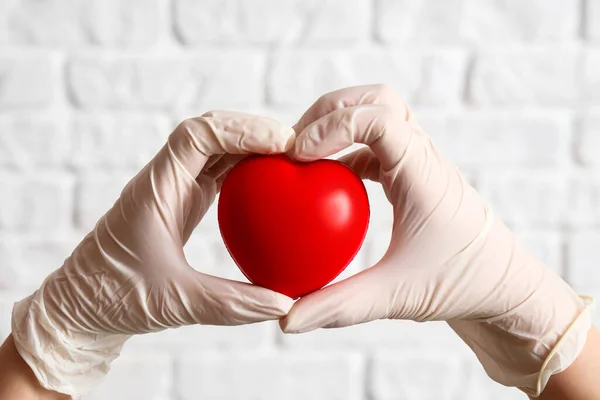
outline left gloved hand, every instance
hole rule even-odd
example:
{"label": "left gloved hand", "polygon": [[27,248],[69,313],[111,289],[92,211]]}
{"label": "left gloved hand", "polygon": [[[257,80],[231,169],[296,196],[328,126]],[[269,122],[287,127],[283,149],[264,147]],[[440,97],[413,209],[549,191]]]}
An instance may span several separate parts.
{"label": "left gloved hand", "polygon": [[293,302],[288,297],[254,285],[222,279],[197,272],[186,262],[183,247],[215,198],[223,179],[232,166],[248,153],[283,153],[293,146],[294,130],[269,119],[233,112],[213,112],[183,122],[177,127],[154,159],[127,184],[117,201],[66,260],[63,266],[48,276],[37,291],[14,306],[12,332],[17,349],[45,388],[74,396],[82,395],[92,389],[108,372],[111,361],[118,356],[124,344],[132,335],[159,331],[190,324],[237,325],[281,318],[286,315]]}
{"label": "left gloved hand", "polygon": [[370,268],[342,281],[305,296],[296,303],[280,325],[286,333],[299,333],[321,328],[336,328],[382,319],[404,319],[418,321],[446,321],[474,351],[490,377],[507,386],[519,386],[530,395],[538,396],[550,378],[570,366],[583,348],[590,326],[589,299],[580,297],[556,274],[519,244],[513,234],[492,211],[490,206],[462,176],[456,166],[445,157],[422,128],[409,108],[392,89],[386,86],[372,85],[342,89],[322,96],[302,117],[296,126],[297,132],[294,155],[297,160],[310,161],[329,156],[355,143],[369,145],[340,159],[363,178],[379,182],[393,209],[393,227],[388,249],[380,261]]}

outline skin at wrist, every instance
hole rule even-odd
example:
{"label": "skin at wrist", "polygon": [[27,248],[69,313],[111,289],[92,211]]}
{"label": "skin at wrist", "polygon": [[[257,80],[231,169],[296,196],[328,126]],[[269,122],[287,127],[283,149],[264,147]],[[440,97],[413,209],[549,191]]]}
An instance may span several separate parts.
{"label": "skin at wrist", "polygon": [[600,398],[600,387],[597,382],[600,375],[600,332],[594,325],[590,330],[588,334],[585,346],[576,360],[564,371],[551,377],[544,391],[537,399],[544,400],[595,400]]}
{"label": "skin at wrist", "polygon": [[17,351],[12,335],[9,336],[0,348],[0,399],[5,400],[62,400],[69,399],[72,397],[60,393],[48,390],[42,387],[29,367],[22,358]]}

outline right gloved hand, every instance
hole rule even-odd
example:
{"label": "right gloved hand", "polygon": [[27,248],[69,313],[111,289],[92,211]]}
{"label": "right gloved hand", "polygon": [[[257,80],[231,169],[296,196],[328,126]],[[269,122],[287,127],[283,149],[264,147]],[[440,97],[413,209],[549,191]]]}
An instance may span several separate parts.
{"label": "right gloved hand", "polygon": [[215,111],[180,123],[160,151],[126,186],[114,204],[59,268],[47,277],[38,290],[16,304],[13,311],[12,332],[16,348],[44,388],[77,397],[85,394],[95,387],[109,371],[111,363],[119,354],[125,342],[134,335],[160,331],[187,325],[239,325],[278,319],[285,315],[293,303],[292,299],[267,289],[246,283],[228,280],[201,273],[192,268],[186,259],[183,249],[191,234],[214,200],[226,175],[237,162],[249,154],[281,154],[291,147],[295,137],[293,129],[271,119],[235,112]]}
{"label": "right gloved hand", "polygon": [[374,267],[300,299],[281,323],[284,333],[299,333],[321,328],[334,328],[380,319],[409,319],[417,321],[445,320],[474,351],[491,378],[507,386],[517,386],[532,396],[538,396],[551,375],[566,369],[575,359],[583,347],[591,323],[586,301],[576,295],[562,279],[520,246],[505,225],[495,216],[482,198],[463,178],[456,167],[438,151],[432,140],[425,134],[407,107],[393,91],[386,87],[377,85],[344,89],[324,95],[302,117],[295,127],[297,134],[294,156],[298,160],[309,161],[329,156],[357,142],[370,146],[340,159],[364,178],[380,182],[395,212],[391,242],[385,255]]}

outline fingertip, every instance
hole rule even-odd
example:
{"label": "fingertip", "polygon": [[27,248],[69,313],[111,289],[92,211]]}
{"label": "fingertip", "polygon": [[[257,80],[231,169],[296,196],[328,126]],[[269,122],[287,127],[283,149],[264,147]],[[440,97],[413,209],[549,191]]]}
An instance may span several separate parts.
{"label": "fingertip", "polygon": [[293,152],[293,158],[298,161],[304,162],[308,162],[316,160],[325,157],[330,154],[325,155],[321,155],[319,150],[324,150],[320,149],[317,141],[310,140],[306,130],[297,135],[294,145]]}
{"label": "fingertip", "polygon": [[306,297],[302,298],[295,302],[293,306],[286,316],[279,322],[282,332],[286,334],[295,334],[306,333],[320,328],[332,322],[333,315],[335,314],[335,306],[331,306],[326,300],[322,301],[315,299],[311,294]]}
{"label": "fingertip", "polygon": [[289,297],[269,289],[246,282],[236,281],[196,272],[197,282],[201,284],[195,287],[203,289],[197,293],[200,298],[200,303],[205,303],[209,298],[215,309],[214,313],[208,310],[208,316],[198,317],[199,323],[206,323],[222,325],[239,325],[280,319],[287,316],[295,301]]}
{"label": "fingertip", "polygon": [[300,333],[290,327],[289,318],[285,317],[279,320],[279,322],[280,330],[285,334],[295,334]]}
{"label": "fingertip", "polygon": [[256,305],[261,308],[263,312],[269,315],[271,319],[280,319],[287,316],[294,304],[294,300],[287,296],[269,289],[249,283],[246,283],[248,291],[247,294],[248,298],[253,297],[257,301]]}
{"label": "fingertip", "polygon": [[290,315],[287,316],[279,320],[279,324],[281,331],[285,334],[297,334],[306,333],[316,329],[316,327],[304,326],[298,318],[290,318]]}

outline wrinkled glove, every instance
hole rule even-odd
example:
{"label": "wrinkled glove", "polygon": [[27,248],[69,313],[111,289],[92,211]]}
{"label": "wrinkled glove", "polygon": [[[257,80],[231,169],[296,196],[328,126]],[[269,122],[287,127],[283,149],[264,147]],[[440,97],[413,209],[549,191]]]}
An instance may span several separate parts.
{"label": "wrinkled glove", "polygon": [[227,172],[247,153],[283,153],[293,146],[294,130],[269,119],[231,112],[213,112],[180,123],[155,158],[127,184],[116,202],[66,260],[63,266],[48,276],[36,292],[16,304],[13,311],[12,332],[18,351],[45,388],[77,397],[90,391],[108,372],[111,361],[118,356],[126,340],[135,334],[149,333],[191,324],[236,325],[276,319],[286,315],[293,302],[287,297],[251,284],[227,280],[200,273],[190,267],[184,255],[183,247],[213,201]]}
{"label": "wrinkled glove", "polygon": [[475,190],[463,178],[456,167],[442,155],[418,124],[408,108],[391,89],[383,86],[368,86],[344,89],[324,95],[304,114],[295,127],[297,134],[294,156],[298,160],[308,161],[330,156],[356,142],[369,145],[340,159],[364,178],[380,182],[393,208],[394,220],[390,246],[376,266],[300,299],[280,324],[285,333],[299,333],[321,328],[341,327],[379,319],[407,319],[417,321],[445,320],[475,352],[490,377],[506,386],[516,386],[532,396],[539,396],[550,376],[567,368],[581,352],[591,323],[586,300],[579,298],[562,279],[524,249]]}

